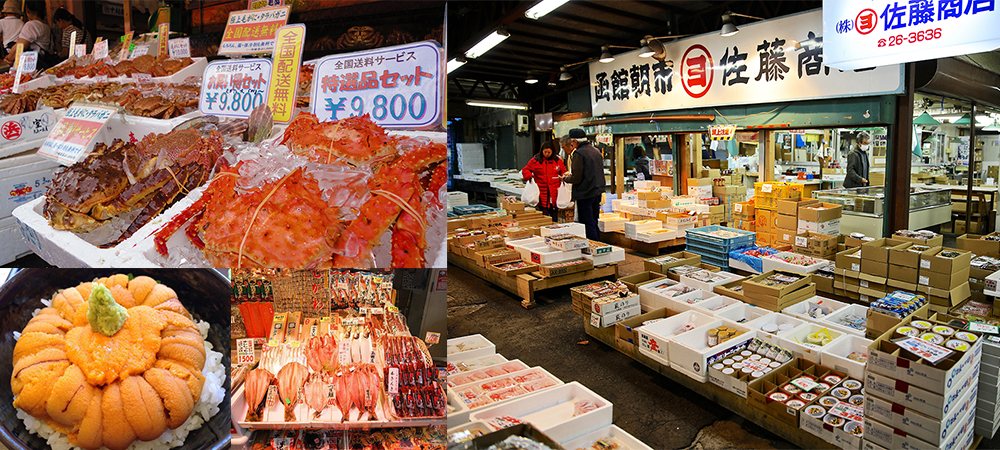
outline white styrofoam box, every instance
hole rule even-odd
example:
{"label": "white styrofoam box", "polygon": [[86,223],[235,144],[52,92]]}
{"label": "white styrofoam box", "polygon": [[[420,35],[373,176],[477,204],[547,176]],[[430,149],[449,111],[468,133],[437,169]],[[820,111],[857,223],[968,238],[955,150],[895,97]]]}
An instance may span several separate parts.
{"label": "white styrofoam box", "polygon": [[591,312],[601,315],[607,315],[613,313],[622,311],[640,306],[639,295],[630,295],[625,297],[614,297],[618,299],[616,301],[603,303],[592,301],[591,304]]}
{"label": "white styrofoam box", "polygon": [[[760,339],[773,345],[780,345],[780,336],[805,323],[803,320],[781,313],[772,312],[768,311],[769,313],[758,318],[745,325],[748,328],[758,331],[757,336]],[[773,324],[779,328],[779,331],[775,333],[768,333],[762,329],[767,324]],[[788,328],[782,332],[781,328]]]}
{"label": "white styrofoam box", "polygon": [[863,380],[865,373],[865,364],[848,359],[848,355],[854,352],[866,355],[868,351],[867,347],[873,342],[861,336],[853,335],[847,335],[842,339],[840,339],[825,346],[821,352],[820,359],[820,364],[848,374],[850,376],[859,380]]}
{"label": "white styrofoam box", "polygon": [[447,346],[447,355],[449,361],[460,361],[468,359],[473,359],[491,355],[496,353],[496,348],[494,344],[480,334],[475,334],[466,336],[448,339]]}
{"label": "white styrofoam box", "polygon": [[797,233],[804,233],[807,231],[822,234],[836,236],[840,234],[841,223],[841,219],[836,219],[826,222],[809,222],[802,220],[797,220]]}
{"label": "white styrofoam box", "polygon": [[582,258],[583,254],[580,249],[565,251],[556,249],[547,245],[541,246],[543,247],[531,249],[530,254],[529,261],[536,264],[548,264]]}
{"label": "white styrofoam box", "polygon": [[34,111],[0,118],[0,126],[5,132],[0,134],[0,158],[17,154],[40,147],[49,134],[51,130],[65,112],[65,109],[54,110],[48,107]]}
{"label": "white styrofoam box", "polygon": [[761,272],[753,268],[748,264],[744,262],[731,258],[729,258],[729,265],[730,269],[736,269],[741,270],[757,275],[759,275]]}
{"label": "white styrofoam box", "polygon": [[695,288],[710,292],[714,291],[714,287],[742,279],[744,277],[724,271],[715,272],[711,272],[707,270],[700,270],[686,274],[680,276],[680,282]]}
{"label": "white styrofoam box", "polygon": [[982,350],[982,339],[978,339],[967,351],[955,354],[953,358],[938,362],[936,366],[924,362],[920,362],[906,352],[895,351],[896,355],[877,348],[870,348],[867,369],[911,384],[933,392],[948,394],[956,389],[957,381],[963,379],[969,372],[979,372]]}
{"label": "white styrofoam box", "polygon": [[15,218],[10,217],[0,219],[0,242],[4,243],[0,247],[0,265],[8,264],[20,257],[29,254],[30,250],[21,235]]}
{"label": "white styrofoam box", "polygon": [[932,445],[938,445],[946,441],[956,424],[960,424],[962,419],[971,414],[975,416],[975,398],[976,390],[974,385],[972,389],[966,390],[958,401],[956,407],[948,415],[941,419],[932,418],[911,410],[900,408],[892,403],[869,395],[865,396],[865,418],[871,417],[875,421],[903,432],[910,436],[915,437]]}
{"label": "white styrofoam box", "polygon": [[[691,331],[682,334],[669,341],[669,355],[671,368],[682,372],[696,380],[707,383],[708,377],[708,366],[733,354],[732,348],[743,346],[755,337],[756,333],[734,323],[720,319],[716,319]],[[709,346],[707,340],[709,330],[723,325],[744,332],[744,333],[713,346]]]}
{"label": "white styrofoam box", "polygon": [[583,257],[592,261],[595,267],[598,266],[619,262],[625,260],[625,250],[620,247],[613,247],[612,252],[597,256],[588,254],[584,254]]}
{"label": "white styrofoam box", "polygon": [[[788,252],[780,252],[774,255],[765,255],[761,257],[762,263],[762,271],[767,272],[773,270],[784,270],[808,274],[816,271],[829,263],[829,261]],[[786,262],[779,258],[783,256],[792,256],[810,260],[814,260],[813,264],[803,266]]]}
{"label": "white styrofoam box", "polygon": [[844,333],[813,323],[803,323],[803,324],[779,336],[779,345],[791,351],[793,355],[799,358],[808,360],[815,363],[819,363],[820,359],[820,354],[826,345],[822,346],[807,343],[806,336],[826,328],[832,340],[827,345],[832,344],[846,335]]}
{"label": "white styrofoam box", "polygon": [[699,213],[710,213],[711,209],[710,210],[710,205],[700,204],[692,204],[690,205],[685,205],[684,208],[689,211],[693,211]]}
{"label": "white styrofoam box", "polygon": [[487,380],[491,378],[509,375],[523,370],[529,367],[518,359],[473,370],[449,375],[446,380],[449,388],[457,388],[474,383]]}
{"label": "white styrofoam box", "polygon": [[500,354],[494,354],[478,358],[468,359],[461,361],[449,362],[447,366],[448,374],[451,375],[459,373],[466,372],[489,366],[508,362],[507,358]]}
{"label": "white styrofoam box", "polygon": [[687,311],[635,329],[639,339],[638,349],[643,354],[666,365],[669,365],[669,342],[675,337],[684,333],[682,329],[686,327],[693,329],[712,322],[716,318],[694,311]]}
{"label": "white styrofoam box", "polygon": [[668,287],[678,284],[677,282],[668,278],[664,278],[653,282],[645,284],[638,287],[638,292],[640,299],[640,304],[643,310],[648,311],[666,307],[666,300],[659,292]]}
{"label": "white styrofoam box", "polygon": [[865,329],[858,329],[849,327],[838,323],[838,320],[850,316],[855,316],[866,319],[868,310],[867,306],[856,304],[850,304],[832,313],[817,321],[819,323],[840,331],[859,336],[865,336]]}
{"label": "white styrofoam box", "polygon": [[634,239],[646,243],[656,243],[671,240],[676,238],[677,234],[676,230],[664,229],[659,229],[646,232],[637,232]]}
{"label": "white styrofoam box", "polygon": [[618,310],[610,310],[602,314],[591,312],[591,326],[598,328],[605,328],[616,324],[622,321],[637,317],[642,314],[641,306],[636,302],[633,306]]}
{"label": "white styrofoam box", "polygon": [[[482,420],[489,424],[491,419],[505,416],[509,416],[531,424],[557,442],[567,442],[587,434],[591,430],[610,426],[612,421],[612,404],[576,381],[560,386],[512,400],[501,405],[488,407],[469,416],[472,421]],[[574,415],[575,402],[582,400],[594,402],[598,408],[579,415]]]}
{"label": "white styrofoam box", "polygon": [[0,218],[5,218],[11,216],[13,209],[45,195],[47,187],[54,177],[57,170],[62,167],[59,163],[41,156],[36,153],[29,153],[4,158],[0,158]]}
{"label": "white styrofoam box", "polygon": [[661,182],[657,181],[649,180],[636,180],[634,183],[634,188],[638,190],[650,190],[661,187]]}
{"label": "white styrofoam box", "polygon": [[557,234],[571,234],[586,238],[586,233],[585,226],[580,223],[560,223],[540,227],[540,233],[541,237]]}
{"label": "white styrofoam box", "polygon": [[999,270],[992,273],[985,278],[984,283],[985,283],[984,292],[985,295],[996,297],[1000,297],[1000,288],[998,288],[998,281],[1000,281],[1000,270]]}
{"label": "white styrofoam box", "polygon": [[448,402],[447,425],[450,427],[456,427],[465,424],[469,422],[468,417],[470,413],[470,409],[460,397],[455,393],[454,389],[446,389]]}
{"label": "white styrofoam box", "polygon": [[447,191],[447,204],[448,209],[452,209],[455,206],[468,206],[468,195],[466,192],[456,191]]}
{"label": "white styrofoam box", "polygon": [[643,220],[639,221],[629,222],[625,224],[625,230],[626,236],[633,237],[639,232],[657,230],[662,228],[662,222],[657,220]]}
{"label": "white styrofoam box", "polygon": [[845,307],[848,304],[820,296],[815,296],[805,301],[797,303],[785,308],[782,313],[796,317],[806,321],[818,323],[823,317],[814,318],[808,313],[816,308],[825,313],[824,317]]}
{"label": "white styrofoam box", "polygon": [[697,186],[689,185],[688,187],[687,194],[694,197],[699,198],[707,198],[712,197],[713,189],[713,185],[701,185]]}
{"label": "white styrofoam box", "polygon": [[719,313],[724,312],[729,309],[744,304],[744,303],[736,299],[729,297],[720,295],[716,295],[692,306],[692,310],[715,317],[719,317]]}
{"label": "white styrofoam box", "polygon": [[772,313],[768,310],[741,302],[719,311],[714,314],[717,317],[731,321],[740,324],[746,324],[758,318]]}
{"label": "white styrofoam box", "polygon": [[521,247],[534,244],[544,244],[544,238],[536,236],[529,237],[518,239],[505,238],[505,241],[508,247]]}
{"label": "white styrofoam box", "polygon": [[704,291],[696,288],[694,291],[672,297],[663,296],[667,307],[676,311],[686,311],[692,309],[693,305],[718,295],[710,291]]}
{"label": "white styrofoam box", "polygon": [[518,252],[522,260],[528,262],[532,261],[532,253],[536,251],[548,251],[549,247],[543,242],[527,242],[521,245],[514,246],[514,250]]}
{"label": "white styrofoam box", "polygon": [[586,239],[577,237],[568,239],[560,240],[551,239],[550,237],[545,237],[545,243],[549,246],[555,249],[565,251],[588,248],[590,242]]}
{"label": "white styrofoam box", "polygon": [[598,224],[599,230],[603,232],[620,231],[624,231],[624,225],[630,221],[626,218],[621,218],[617,219],[599,219]]}
{"label": "white styrofoam box", "polygon": [[450,421],[451,417],[450,416],[451,412],[449,412],[449,427],[447,431],[448,436],[452,436],[456,433],[468,432],[473,436],[480,436],[491,433],[493,430],[488,427],[485,423],[480,421],[474,422],[468,422],[466,421],[460,424],[452,425]]}
{"label": "white styrofoam box", "polygon": [[962,394],[973,386],[978,385],[979,375],[978,368],[954,384],[956,388],[946,395],[929,391],[872,371],[866,370],[864,382],[866,395],[873,395],[900,405],[908,409],[912,409],[925,415],[937,418],[943,417],[953,410]]}
{"label": "white styrofoam box", "polygon": [[618,449],[625,450],[653,450],[645,444],[615,425],[611,426],[591,432],[586,435],[565,443],[559,443],[568,449],[586,449],[593,448],[595,443],[602,438],[611,438]]}

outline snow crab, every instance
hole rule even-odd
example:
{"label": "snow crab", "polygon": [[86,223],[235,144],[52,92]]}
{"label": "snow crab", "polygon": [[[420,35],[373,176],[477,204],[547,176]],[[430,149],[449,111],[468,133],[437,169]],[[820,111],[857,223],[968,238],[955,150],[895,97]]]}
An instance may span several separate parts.
{"label": "snow crab", "polygon": [[301,162],[262,181],[252,181],[258,163],[250,158],[222,170],[206,188],[202,197],[155,234],[154,241],[157,251],[163,256],[170,256],[165,242],[186,224],[185,234],[214,267],[366,267],[374,264],[373,251],[387,230],[392,229],[392,267],[425,267],[427,200],[440,204],[437,194],[444,184],[446,175],[446,146],[416,139],[392,138],[365,116],[323,123],[310,114],[300,114],[289,125],[281,142],[299,156],[284,154]]}

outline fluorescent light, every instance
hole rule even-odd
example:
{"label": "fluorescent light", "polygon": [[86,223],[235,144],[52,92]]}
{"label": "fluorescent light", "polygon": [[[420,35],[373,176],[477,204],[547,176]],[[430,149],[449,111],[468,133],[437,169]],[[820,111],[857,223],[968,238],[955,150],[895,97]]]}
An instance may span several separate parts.
{"label": "fluorescent light", "polygon": [[509,33],[505,30],[501,28],[496,30],[485,37],[471,48],[465,52],[465,56],[469,58],[476,58],[482,55],[509,37]]}
{"label": "fluorescent light", "polygon": [[466,59],[462,57],[458,57],[450,60],[447,64],[447,73],[450,73],[460,67],[467,63]]}
{"label": "fluorescent light", "polygon": [[526,84],[535,84],[539,81],[537,77],[532,74],[529,74],[525,81]]}
{"label": "fluorescent light", "polygon": [[526,103],[509,101],[480,99],[467,99],[465,103],[469,106],[473,106],[508,109],[527,110],[528,106]]}
{"label": "fluorescent light", "polygon": [[609,63],[614,61],[615,57],[611,54],[608,46],[602,46],[602,53],[599,60],[602,63]]}
{"label": "fluorescent light", "polygon": [[542,0],[526,11],[525,16],[531,19],[539,19],[565,3],[569,0]]}

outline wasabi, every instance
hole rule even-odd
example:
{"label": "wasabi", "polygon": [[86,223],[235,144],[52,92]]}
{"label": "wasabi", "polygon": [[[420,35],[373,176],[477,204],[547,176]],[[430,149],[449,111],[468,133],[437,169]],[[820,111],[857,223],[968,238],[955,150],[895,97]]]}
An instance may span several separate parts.
{"label": "wasabi", "polygon": [[87,318],[93,330],[97,332],[110,337],[117,333],[124,324],[128,316],[127,309],[116,303],[109,289],[101,284],[96,284],[90,294]]}

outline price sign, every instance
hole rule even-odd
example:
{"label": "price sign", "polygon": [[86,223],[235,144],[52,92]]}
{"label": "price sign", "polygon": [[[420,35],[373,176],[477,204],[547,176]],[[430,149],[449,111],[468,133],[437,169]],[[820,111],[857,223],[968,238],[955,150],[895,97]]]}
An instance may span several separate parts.
{"label": "price sign", "polygon": [[338,342],[339,362],[342,365],[351,364],[351,355],[350,342],[345,339]]}
{"label": "price sign", "polygon": [[387,381],[387,390],[389,394],[397,394],[399,391],[399,368],[395,367],[390,367],[388,372]]}
{"label": "price sign", "polygon": [[229,117],[248,118],[252,110],[258,106],[267,102],[271,83],[272,63],[267,59],[249,59],[245,60],[227,60],[211,62],[205,69],[198,108],[201,114]]}
{"label": "price sign", "polygon": [[190,40],[187,36],[183,38],[171,39],[168,44],[169,46],[169,56],[172,58],[181,58],[190,57]]}
{"label": "price sign", "polygon": [[326,384],[327,400],[327,406],[334,406],[336,403],[336,392],[337,392],[335,384]]}
{"label": "price sign", "polygon": [[237,339],[237,359],[239,364],[251,364],[255,361],[254,346],[253,341],[255,340],[251,338],[249,339]]}
{"label": "price sign", "polygon": [[766,183],[761,186],[761,192],[766,193],[771,193],[773,188],[772,184]]}
{"label": "price sign", "polygon": [[393,305],[388,305],[386,309],[390,312],[393,313],[397,313],[399,312],[399,308]]}
{"label": "price sign", "polygon": [[168,50],[169,22],[168,22],[158,24],[158,27],[157,56],[164,55],[169,55]]}
{"label": "price sign", "polygon": [[441,47],[432,40],[415,43],[351,53],[327,56],[315,65],[312,95],[312,112],[322,121],[329,121],[368,114],[373,121],[384,127],[392,128],[418,129],[435,127],[441,123],[444,104],[443,52]]}
{"label": "price sign", "polygon": [[218,52],[221,55],[232,55],[271,52],[275,47],[275,37],[279,28],[287,24],[290,6],[281,6],[272,8],[258,9],[247,11],[234,11],[230,13]]}
{"label": "price sign", "polygon": [[273,384],[268,386],[266,397],[266,404],[268,408],[272,407],[277,403],[278,397],[277,386]]}
{"label": "price sign", "polygon": [[133,60],[141,56],[148,54],[149,46],[147,45],[136,45],[129,56],[129,60]]}
{"label": "price sign", "polygon": [[[71,34],[70,45],[76,46],[76,37],[77,33],[76,31],[72,31]],[[71,54],[68,56],[72,57],[73,56],[72,51]]]}
{"label": "price sign", "polygon": [[80,58],[86,56],[86,44],[76,44],[74,47],[74,51],[75,57]]}
{"label": "price sign", "polygon": [[294,110],[302,52],[306,29],[302,24],[283,26],[277,31],[275,39],[275,49],[273,57],[274,64],[271,78],[275,81],[270,87],[268,103],[273,113],[274,122],[286,123],[290,121]]}
{"label": "price sign", "polygon": [[103,40],[94,44],[94,52],[93,52],[95,59],[102,59],[107,58],[108,54],[108,40]]}
{"label": "price sign", "polygon": [[392,289],[393,284],[392,281],[383,281],[380,286],[381,286],[382,289]]}
{"label": "price sign", "polygon": [[139,73],[135,73],[132,75],[133,81],[137,84],[145,84],[152,83],[152,76],[149,74]]}
{"label": "price sign", "polygon": [[912,353],[918,357],[934,364],[950,355],[954,352],[947,348],[916,338],[912,337],[896,342],[899,347]]}
{"label": "price sign", "polygon": [[989,325],[981,323],[975,322],[969,322],[969,330],[982,333],[995,334],[1000,333],[1000,327],[993,325]]}
{"label": "price sign", "polygon": [[133,36],[133,32],[129,31],[123,37],[123,41],[122,50],[120,50],[118,56],[118,60],[121,61],[125,60],[128,53],[128,49],[130,49],[132,41]]}
{"label": "price sign", "polygon": [[23,43],[17,43],[15,46],[15,54],[14,61],[20,61],[21,54],[23,53],[23,49],[24,45]]}
{"label": "price sign", "polygon": [[438,343],[440,338],[440,333],[431,332],[427,332],[425,339],[425,342],[432,345]]}
{"label": "price sign", "polygon": [[280,6],[284,5],[284,0],[248,0],[248,9],[258,9],[262,8]]}
{"label": "price sign", "polygon": [[93,140],[106,123],[118,109],[106,106],[72,104],[66,112],[62,119],[56,124],[46,140],[38,150],[40,155],[53,159],[65,165],[70,165],[84,158],[89,152]]}
{"label": "price sign", "polygon": [[609,133],[601,133],[596,135],[595,140],[598,144],[599,143],[607,145],[611,145],[613,141],[613,135]]}
{"label": "price sign", "polygon": [[27,52],[23,52],[18,59],[18,64],[15,78],[15,82],[11,90],[15,93],[19,93],[20,81],[23,73],[28,72],[34,72],[37,66],[38,52],[36,51],[31,51]]}

